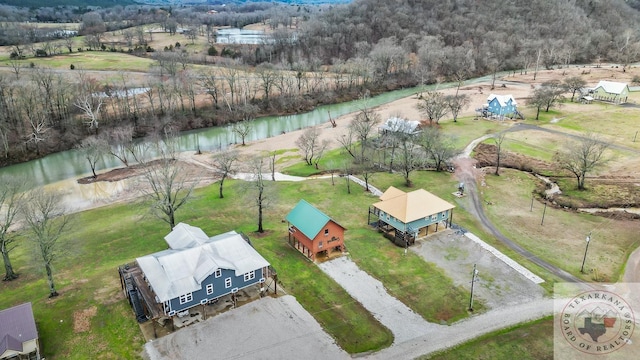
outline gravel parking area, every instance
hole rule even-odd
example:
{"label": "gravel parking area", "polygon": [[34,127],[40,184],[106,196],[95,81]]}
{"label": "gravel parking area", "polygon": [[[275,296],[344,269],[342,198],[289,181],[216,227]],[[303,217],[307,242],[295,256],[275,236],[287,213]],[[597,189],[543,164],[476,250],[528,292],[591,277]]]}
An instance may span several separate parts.
{"label": "gravel parking area", "polygon": [[247,304],[153,341],[148,342],[145,346],[143,357],[148,360],[169,360],[188,359],[193,360],[230,359],[296,359],[350,359],[349,355],[337,346],[332,338],[324,332],[316,321],[296,300],[293,296],[287,295],[277,298],[267,297]]}
{"label": "gravel parking area", "polygon": [[320,268],[337,282],[352,296],[358,301],[379,321],[394,333],[394,344],[401,343],[414,338],[422,336],[430,332],[436,331],[443,326],[428,322],[397,299],[388,294],[383,284],[379,281],[358,268],[356,264],[346,257],[346,255],[320,264]]}
{"label": "gravel parking area", "polygon": [[544,295],[544,289],[512,268],[485,249],[465,236],[452,230],[446,230],[429,236],[420,240],[410,249],[426,260],[435,264],[446,272],[444,273],[453,280],[455,284],[470,289],[473,266],[477,264],[478,280],[474,286],[474,298],[483,300],[490,310],[505,306],[525,303],[534,300],[542,299]]}

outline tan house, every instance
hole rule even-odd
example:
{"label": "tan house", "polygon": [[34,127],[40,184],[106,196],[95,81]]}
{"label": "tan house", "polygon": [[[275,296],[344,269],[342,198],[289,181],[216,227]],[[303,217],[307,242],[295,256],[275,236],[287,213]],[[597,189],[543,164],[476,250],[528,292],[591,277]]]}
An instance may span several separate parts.
{"label": "tan house", "polygon": [[0,360],[10,359],[13,360],[40,360],[39,338],[33,314],[31,302],[0,311]]}
{"label": "tan house", "polygon": [[[369,210],[369,216],[374,215],[377,219],[376,224],[380,230],[390,234],[393,241],[400,246],[412,245],[416,239],[449,227],[452,219],[452,211],[455,206],[423,189],[419,189],[408,193],[394,187],[389,187],[380,197],[380,201],[372,205]],[[371,217],[368,222],[371,223]]]}

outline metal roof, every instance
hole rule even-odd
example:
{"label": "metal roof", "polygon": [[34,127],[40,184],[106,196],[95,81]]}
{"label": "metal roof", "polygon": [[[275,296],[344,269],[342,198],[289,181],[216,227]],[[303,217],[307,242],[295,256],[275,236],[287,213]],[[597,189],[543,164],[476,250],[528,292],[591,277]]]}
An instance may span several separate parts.
{"label": "metal roof", "polygon": [[391,186],[380,198],[385,199],[372,205],[406,224],[421,218],[424,218],[448,210],[453,209],[455,206],[427,191],[423,189],[420,189],[407,193]]}
{"label": "metal roof", "polygon": [[340,226],[338,223],[303,199],[297,203],[297,205],[286,215],[286,220],[293,225],[305,235],[308,239],[314,239],[316,236],[324,227],[329,221],[332,221]]}
{"label": "metal roof", "polygon": [[598,83],[594,89],[595,90],[596,90],[601,87],[602,87],[605,92],[613,94],[621,94],[627,86],[627,84],[618,82],[606,81],[603,80]]}
{"label": "metal roof", "polygon": [[32,309],[32,304],[29,302],[7,309],[0,311],[0,356],[6,351],[11,350],[21,352],[23,351],[23,343],[39,338],[38,335]]}
{"label": "metal roof", "polygon": [[[138,258],[137,261],[147,280],[153,289],[160,303],[203,288],[201,283],[218,269],[225,269],[234,270],[236,276],[238,276],[270,265],[238,232],[232,231],[212,237],[202,238],[204,232],[200,229],[181,223],[165,238],[171,249],[166,250]],[[183,248],[174,248],[172,244],[187,245]]]}
{"label": "metal roof", "polygon": [[417,121],[412,121],[404,119],[397,117],[392,117],[387,120],[383,125],[379,126],[379,130],[394,132],[400,132],[408,134],[414,134],[420,132],[419,126],[421,122]]}
{"label": "metal roof", "polygon": [[517,103],[515,99],[514,99],[512,95],[502,95],[490,94],[488,98],[487,99],[487,103],[489,103],[494,99],[496,99],[500,105],[502,107],[506,106],[509,102],[510,99],[513,106],[517,105]]}

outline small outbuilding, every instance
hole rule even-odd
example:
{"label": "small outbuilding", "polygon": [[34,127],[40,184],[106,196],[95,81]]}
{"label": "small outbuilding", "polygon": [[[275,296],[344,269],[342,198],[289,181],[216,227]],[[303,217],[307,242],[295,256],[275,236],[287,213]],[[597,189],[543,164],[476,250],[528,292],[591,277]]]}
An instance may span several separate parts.
{"label": "small outbuilding", "polygon": [[414,244],[416,239],[449,227],[451,223],[454,205],[423,189],[420,189],[407,193],[392,186],[385,191],[380,197],[380,201],[372,205],[369,210],[369,223],[371,223],[371,214],[377,218],[375,224],[381,231],[385,232],[397,246],[408,246]]}
{"label": "small outbuilding", "polygon": [[32,310],[32,304],[29,302],[0,311],[0,360],[9,359],[20,359],[37,360],[41,359],[39,342],[39,338]]}
{"label": "small outbuilding", "polygon": [[300,200],[294,208],[289,213],[286,217],[288,224],[288,230],[289,234],[288,239],[289,244],[300,251],[311,260],[316,260],[319,254],[328,255],[337,252],[344,252],[344,234],[345,228],[325,214],[304,200]]}
{"label": "small outbuilding", "polygon": [[618,82],[606,81],[600,81],[590,92],[595,100],[610,102],[618,104],[626,103],[629,93],[629,88],[627,84]]}

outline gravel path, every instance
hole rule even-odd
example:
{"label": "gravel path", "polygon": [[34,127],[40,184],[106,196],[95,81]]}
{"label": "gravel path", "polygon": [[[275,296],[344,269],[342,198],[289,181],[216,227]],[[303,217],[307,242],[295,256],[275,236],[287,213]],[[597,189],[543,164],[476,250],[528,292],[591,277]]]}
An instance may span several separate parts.
{"label": "gravel path", "polygon": [[307,359],[311,360],[332,359],[350,359],[349,355],[337,346],[329,335],[325,333],[316,320],[291,296],[287,295],[277,298],[266,297],[231,310],[199,323],[189,326],[169,335],[147,343],[143,357],[148,360],[173,360],[188,359],[192,360],[227,359],[275,359],[290,360]]}
{"label": "gravel path", "polygon": [[382,283],[358,268],[356,264],[346,257],[343,256],[318,265],[328,275],[338,282],[344,289],[367,309],[371,314],[394,334],[394,344],[401,343],[411,339],[438,331],[445,326],[429,323],[401,302],[388,294]]}

